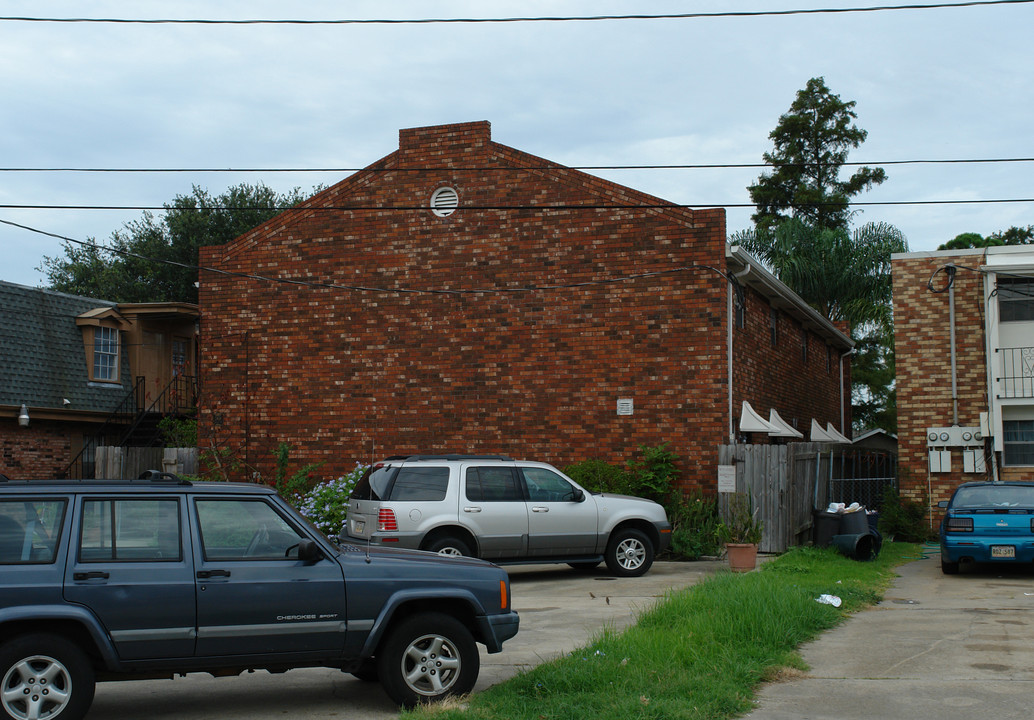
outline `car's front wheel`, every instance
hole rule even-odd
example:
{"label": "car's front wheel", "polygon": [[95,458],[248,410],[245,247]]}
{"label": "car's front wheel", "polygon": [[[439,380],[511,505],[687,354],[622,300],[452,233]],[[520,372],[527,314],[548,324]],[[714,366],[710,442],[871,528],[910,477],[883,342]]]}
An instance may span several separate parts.
{"label": "car's front wheel", "polygon": [[652,565],[654,554],[653,545],[645,534],[638,530],[627,528],[613,533],[608,544],[605,556],[605,560],[608,568],[614,575],[624,577],[636,577],[645,574]]}
{"label": "car's front wheel", "polygon": [[390,631],[378,653],[378,674],[383,687],[391,699],[404,708],[433,701],[449,696],[467,694],[475,685],[479,672],[480,658],[473,635],[462,623],[448,615],[430,612],[411,616]]}
{"label": "car's front wheel", "polygon": [[0,646],[0,672],[2,679],[0,690],[0,702],[6,718],[14,720],[79,720],[84,717],[92,702],[95,690],[95,675],[86,654],[71,642],[60,636],[47,634],[33,634],[18,637]]}

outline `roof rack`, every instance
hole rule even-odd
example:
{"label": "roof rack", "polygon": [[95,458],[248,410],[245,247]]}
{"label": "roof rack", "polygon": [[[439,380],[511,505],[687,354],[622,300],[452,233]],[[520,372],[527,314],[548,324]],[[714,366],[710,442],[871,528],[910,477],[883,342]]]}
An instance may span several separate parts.
{"label": "roof rack", "polygon": [[181,485],[192,485],[191,481],[181,478],[173,473],[159,471],[157,470],[146,470],[139,475],[138,480],[148,480],[155,483],[169,483]]}
{"label": "roof rack", "polygon": [[415,455],[392,456],[386,460],[408,460],[412,461],[435,460],[489,460],[512,461],[513,459],[505,455],[487,455],[465,454],[413,454]]}

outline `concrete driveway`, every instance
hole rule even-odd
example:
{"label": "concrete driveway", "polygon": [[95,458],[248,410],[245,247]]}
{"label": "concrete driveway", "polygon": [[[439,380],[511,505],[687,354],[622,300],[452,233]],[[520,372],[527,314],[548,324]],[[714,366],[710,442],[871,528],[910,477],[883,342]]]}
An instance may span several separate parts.
{"label": "concrete driveway", "polygon": [[1030,718],[1034,683],[1034,569],[1002,566],[964,567],[961,575],[945,576],[940,571],[939,555],[935,549],[930,557],[899,567],[899,577],[880,605],[859,614],[803,648],[803,657],[812,669],[803,676],[766,686],[759,695],[758,709],[746,717],[750,720],[871,720],[880,719],[953,720]]}
{"label": "concrete driveway", "polygon": [[[263,671],[232,678],[216,678],[200,673],[170,680],[100,683],[88,720],[113,720],[147,717],[151,720],[280,720],[284,719],[388,720],[397,716],[396,709],[377,684],[365,683],[333,669],[303,669],[275,675]],[[520,671],[583,646],[605,626],[620,628],[633,622],[638,611],[652,605],[670,589],[690,586],[726,564],[722,562],[705,561],[688,563],[659,562],[642,578],[615,578],[603,572],[579,573],[564,565],[508,566],[512,582],[513,604],[522,617],[519,635],[505,643],[502,654],[483,654],[477,692],[513,676]]]}

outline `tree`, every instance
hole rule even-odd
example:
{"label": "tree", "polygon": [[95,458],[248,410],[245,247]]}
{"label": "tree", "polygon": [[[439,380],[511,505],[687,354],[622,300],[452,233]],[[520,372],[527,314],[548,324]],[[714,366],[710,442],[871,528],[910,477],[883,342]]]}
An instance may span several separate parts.
{"label": "tree", "polygon": [[830,321],[846,321],[853,327],[868,323],[887,324],[890,319],[892,293],[890,257],[892,253],[907,252],[907,241],[899,229],[887,223],[868,223],[851,232],[846,227],[826,228],[798,219],[791,219],[779,225],[774,232],[760,229],[742,231],[733,235],[730,241],[741,246],[764,263],[782,281]]}
{"label": "tree", "polygon": [[999,231],[985,237],[977,233],[968,232],[960,234],[951,240],[939,246],[938,250],[969,249],[1008,245],[1019,245],[1034,244],[1034,225],[1029,225],[1024,228],[1013,226],[1003,231]]}
{"label": "tree", "polygon": [[190,195],[177,195],[171,203],[164,204],[165,211],[159,218],[149,212],[112,233],[109,249],[95,243],[84,246],[65,241],[63,257],[45,257],[40,270],[46,274],[51,288],[58,291],[122,302],[197,302],[198,249],[203,246],[224,244],[301,201],[303,196],[298,188],[282,195],[260,183],[256,185],[240,184],[213,198],[207,190],[194,186]]}
{"label": "tree", "polygon": [[774,169],[762,174],[757,183],[747,188],[757,209],[752,218],[756,228],[772,231],[784,220],[795,217],[821,228],[834,228],[846,225],[850,217],[849,202],[853,196],[883,182],[887,176],[882,168],[860,167],[845,181],[840,179],[840,172],[847,159],[849,149],[859,147],[868,133],[856,126],[855,101],[845,102],[827,88],[823,77],[809,79],[805,88],[799,91],[788,112],[780,117],[777,125],[768,137],[774,142],[774,150],[763,155],[764,161]]}
{"label": "tree", "polygon": [[906,239],[898,229],[888,223],[868,223],[851,232],[846,227],[822,228],[799,219],[790,219],[771,231],[760,229],[738,232],[729,239],[757,257],[787,285],[830,321],[847,321],[856,345],[852,369],[852,412],[856,429],[880,427],[890,432],[896,432],[896,399],[894,391],[894,368],[891,266],[891,254],[908,251]]}

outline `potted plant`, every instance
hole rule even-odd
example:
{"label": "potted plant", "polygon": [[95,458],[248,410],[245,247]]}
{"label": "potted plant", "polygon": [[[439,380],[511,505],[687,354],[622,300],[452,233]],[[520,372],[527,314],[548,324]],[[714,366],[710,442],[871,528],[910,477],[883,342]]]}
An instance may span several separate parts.
{"label": "potted plant", "polygon": [[748,572],[756,567],[757,548],[762,536],[763,524],[756,516],[758,511],[753,508],[750,496],[745,493],[735,493],[730,496],[726,515],[718,528],[719,541],[725,545],[730,568],[733,572]]}

